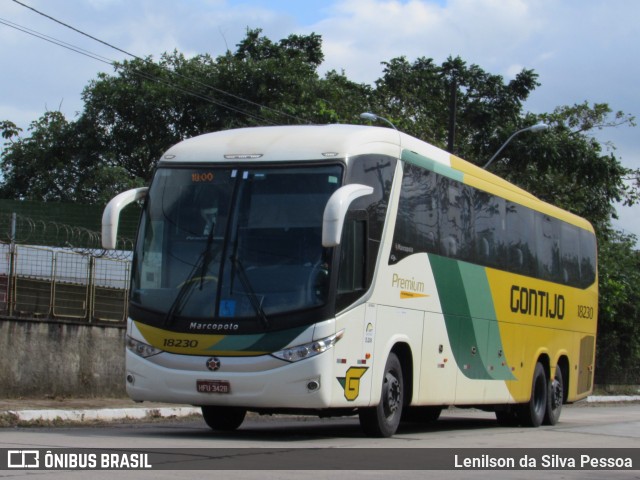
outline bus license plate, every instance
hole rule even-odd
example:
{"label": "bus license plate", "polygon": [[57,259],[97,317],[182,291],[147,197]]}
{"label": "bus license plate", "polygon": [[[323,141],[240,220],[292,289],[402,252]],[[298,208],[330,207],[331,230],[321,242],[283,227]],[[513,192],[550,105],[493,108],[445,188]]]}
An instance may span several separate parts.
{"label": "bus license plate", "polygon": [[197,380],[197,391],[201,393],[209,393],[228,394],[231,390],[229,381],[223,380]]}

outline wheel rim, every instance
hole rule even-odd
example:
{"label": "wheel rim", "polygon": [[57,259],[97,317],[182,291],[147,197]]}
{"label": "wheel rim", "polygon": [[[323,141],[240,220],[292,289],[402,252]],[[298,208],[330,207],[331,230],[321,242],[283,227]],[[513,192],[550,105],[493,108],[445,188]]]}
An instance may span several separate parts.
{"label": "wheel rim", "polygon": [[558,408],[562,403],[563,392],[562,385],[555,377],[552,383],[551,396],[551,406],[554,410]]}
{"label": "wheel rim", "polygon": [[399,409],[401,402],[401,396],[402,394],[399,380],[392,372],[388,372],[385,377],[385,389],[386,391],[385,400],[383,404],[385,416],[389,417],[395,414]]}

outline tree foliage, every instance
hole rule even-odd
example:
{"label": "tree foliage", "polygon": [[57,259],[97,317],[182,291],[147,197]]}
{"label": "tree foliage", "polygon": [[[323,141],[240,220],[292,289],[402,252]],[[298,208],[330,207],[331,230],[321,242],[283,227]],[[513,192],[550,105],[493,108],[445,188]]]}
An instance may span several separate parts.
{"label": "tree foliage", "polygon": [[596,384],[636,384],[640,378],[640,305],[640,293],[637,288],[640,283],[640,253],[636,248],[636,237],[614,232],[609,240],[599,244],[599,292],[600,296],[599,313],[599,328],[596,355]]}
{"label": "tree foliage", "polygon": [[455,104],[456,119],[455,138],[453,152],[471,161],[487,158],[499,147],[500,134],[511,129],[522,120],[522,104],[538,84],[537,75],[531,70],[523,70],[512,80],[506,83],[500,75],[489,74],[476,65],[468,65],[459,57],[449,58],[441,65],[436,65],[432,59],[419,58],[410,64],[404,56],[385,63],[383,75],[376,83],[375,99],[376,111],[385,112],[404,131],[443,148],[448,146],[450,115]]}
{"label": "tree foliage", "polygon": [[30,136],[23,138],[19,137],[21,130],[11,122],[5,121],[0,124],[4,138],[8,141],[0,167],[4,180],[1,188],[2,198],[27,200],[102,203],[107,199],[106,187],[120,189],[130,188],[135,184],[128,172],[118,165],[111,165],[101,162],[93,136],[87,134],[82,122],[69,122],[59,111],[48,111],[39,119],[31,123],[29,127]]}
{"label": "tree foliage", "polygon": [[482,166],[514,132],[542,121],[551,127],[544,133],[517,135],[489,168],[547,201],[585,217],[593,223],[600,239],[600,310],[599,365],[610,364],[621,369],[625,358],[640,360],[637,326],[640,299],[634,289],[638,284],[638,255],[634,239],[614,232],[611,226],[615,202],[634,204],[638,199],[640,172],[623,168],[611,144],[602,143],[593,136],[603,129],[635,125],[635,119],[602,103],[559,106],[552,112],[536,115],[524,111],[523,104],[539,84],[536,72],[524,69],[509,81],[456,57],[439,64],[424,56],[411,62],[403,56],[385,62],[382,76],[372,86],[353,82],[340,72],[317,73],[324,59],[319,35],[292,35],[275,43],[257,30],[249,30],[234,50],[214,58],[207,54],[188,57],[176,51],[164,54],[157,60],[139,58],[117,64],[113,73],[100,73],[83,91],[84,109],[76,120],[67,120],[60,112],[48,111],[30,125],[26,135],[10,120],[0,122],[0,131],[5,142],[1,160],[0,198],[103,203],[121,190],[148,183],[160,154],[180,140],[206,132],[244,126],[311,123],[355,123],[362,111],[372,111],[391,120],[399,129],[445,149],[453,138],[453,153]]}
{"label": "tree foliage", "polygon": [[[558,107],[552,113],[536,116],[535,121],[542,121],[551,127],[548,132],[524,135],[508,149],[507,154],[494,168],[497,173],[532,192],[542,199],[573,212],[590,220],[598,232],[605,236],[609,233],[611,220],[615,215],[614,203],[633,203],[635,192],[626,185],[625,178],[633,172],[623,166],[613,153],[604,151],[602,145],[592,136],[595,126],[610,123],[611,110],[607,104],[585,104]],[[625,117],[623,123],[634,125],[633,117]]]}

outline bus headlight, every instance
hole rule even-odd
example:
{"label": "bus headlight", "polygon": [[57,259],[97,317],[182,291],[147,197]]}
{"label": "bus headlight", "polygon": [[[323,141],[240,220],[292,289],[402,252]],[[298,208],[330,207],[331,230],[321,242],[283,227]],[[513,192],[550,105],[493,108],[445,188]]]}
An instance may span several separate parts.
{"label": "bus headlight", "polygon": [[143,342],[136,340],[129,336],[126,336],[126,347],[132,352],[141,357],[146,358],[157,354],[162,353],[162,350],[156,348]]}
{"label": "bus headlight", "polygon": [[343,330],[333,335],[309,343],[288,348],[272,353],[274,357],[290,362],[294,362],[315,356],[328,350],[334,346],[342,337],[344,333],[344,330]]}

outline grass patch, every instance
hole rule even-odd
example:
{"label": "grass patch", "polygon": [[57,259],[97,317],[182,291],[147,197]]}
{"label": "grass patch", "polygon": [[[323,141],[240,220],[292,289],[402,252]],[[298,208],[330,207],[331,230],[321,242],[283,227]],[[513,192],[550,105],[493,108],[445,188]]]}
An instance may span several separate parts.
{"label": "grass patch", "polygon": [[12,412],[0,412],[0,428],[14,428],[18,427],[23,428],[56,427],[84,427],[105,426],[123,424],[167,423],[176,423],[188,421],[198,420],[202,418],[200,414],[179,417],[174,415],[170,416],[162,416],[159,411],[155,410],[150,412],[143,418],[135,418],[125,417],[116,419],[104,420],[100,419],[82,420],[75,420],[63,419],[59,417],[51,420],[38,419],[30,420],[21,420],[18,415]]}
{"label": "grass patch", "polygon": [[19,422],[19,417],[15,413],[9,412],[2,412],[0,415],[0,428],[5,428],[18,426]]}

